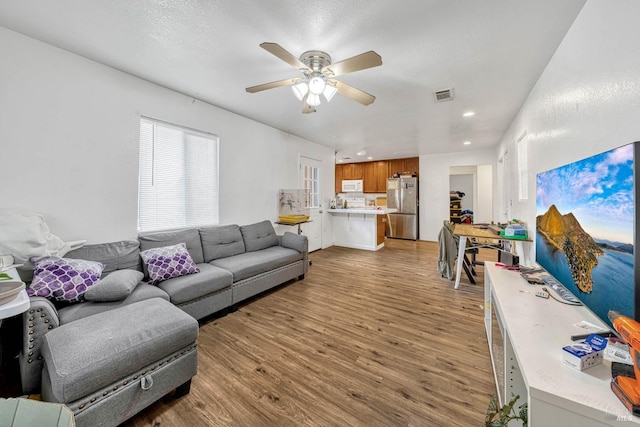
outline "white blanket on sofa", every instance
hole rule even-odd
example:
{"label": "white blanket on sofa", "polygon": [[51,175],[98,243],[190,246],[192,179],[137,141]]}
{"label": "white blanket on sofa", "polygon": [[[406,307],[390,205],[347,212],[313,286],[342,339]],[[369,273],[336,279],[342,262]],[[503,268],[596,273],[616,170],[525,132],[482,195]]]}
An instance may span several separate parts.
{"label": "white blanket on sofa", "polygon": [[0,255],[13,255],[16,264],[30,264],[29,260],[33,257],[42,256],[63,256],[71,250],[82,246],[86,241],[65,242],[57,236],[51,233],[43,217],[39,214],[27,211],[4,209],[0,209]]}

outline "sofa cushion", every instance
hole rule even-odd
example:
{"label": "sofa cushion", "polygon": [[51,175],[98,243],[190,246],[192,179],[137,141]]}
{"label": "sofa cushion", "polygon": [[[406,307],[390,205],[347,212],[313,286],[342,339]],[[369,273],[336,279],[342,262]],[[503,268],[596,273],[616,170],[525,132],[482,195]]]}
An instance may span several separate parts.
{"label": "sofa cushion", "polygon": [[200,237],[200,232],[196,229],[181,230],[143,233],[138,236],[141,251],[160,247],[171,246],[180,243],[185,243],[191,257],[196,264],[203,263],[204,259]]}
{"label": "sofa cushion", "polygon": [[156,286],[144,283],[140,283],[132,292],[129,296],[122,300],[105,302],[84,301],[83,303],[66,306],[58,309],[58,315],[60,324],[64,324],[96,314],[111,310],[138,302],[154,298],[160,298],[169,301],[169,297],[166,292]]}
{"label": "sofa cushion", "polygon": [[33,280],[27,291],[28,296],[39,296],[63,302],[78,302],[84,300],[84,294],[89,287],[99,281],[105,264],[99,262],[46,256],[42,257],[32,258],[35,267]]}
{"label": "sofa cushion", "polygon": [[150,284],[157,284],[168,279],[183,276],[189,274],[197,273],[199,270],[190,255],[184,242],[175,245],[148,249],[141,252],[140,255],[148,271]]}
{"label": "sofa cushion", "polygon": [[115,309],[110,312],[90,316],[79,322],[72,322],[49,331],[43,338],[42,351],[53,394],[60,402],[73,402],[119,380],[126,379],[137,371],[165,357],[194,343],[198,335],[198,324],[196,320],[168,302],[160,299],[151,299]]}
{"label": "sofa cushion", "polygon": [[207,227],[199,229],[203,249],[204,261],[207,263],[215,259],[227,257],[239,254],[245,252],[245,246],[242,234],[238,225],[231,225]]}
{"label": "sofa cushion", "polygon": [[141,271],[129,269],[115,271],[98,281],[84,293],[85,300],[92,301],[118,301],[123,299],[130,295],[133,290],[142,280],[144,275]]}
{"label": "sofa cushion", "polygon": [[177,304],[183,303],[208,295],[217,291],[231,286],[233,279],[232,273],[228,271],[209,264],[204,263],[196,265],[200,271],[198,273],[169,279],[156,285],[168,294],[172,303]]}
{"label": "sofa cushion", "polygon": [[240,228],[247,252],[256,251],[278,245],[278,238],[270,221],[266,220],[261,222],[249,225],[241,226]]}
{"label": "sofa cushion", "polygon": [[103,276],[117,270],[124,269],[132,269],[142,271],[141,262],[139,255],[139,242],[135,240],[124,240],[115,242],[99,244],[86,245],[78,249],[68,252],[65,257],[70,258],[101,262],[106,265],[103,271]]}
{"label": "sofa cushion", "polygon": [[286,265],[303,259],[303,255],[299,252],[295,250],[278,246],[274,246],[258,251],[248,252],[231,257],[214,260],[209,264],[223,268],[233,273],[233,281],[236,282]]}

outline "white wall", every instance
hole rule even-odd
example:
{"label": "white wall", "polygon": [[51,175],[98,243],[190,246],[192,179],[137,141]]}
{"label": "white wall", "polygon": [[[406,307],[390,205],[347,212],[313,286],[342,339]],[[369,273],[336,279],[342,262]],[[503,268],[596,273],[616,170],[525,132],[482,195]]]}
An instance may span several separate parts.
{"label": "white wall", "polygon": [[494,196],[493,169],[494,169],[492,165],[477,165],[477,189],[490,189],[490,191],[483,191],[482,197],[478,197],[476,209],[474,211],[474,222],[479,223],[489,223],[495,220],[493,202]]}
{"label": "white wall", "polygon": [[[139,115],[144,115],[215,134],[220,137],[220,223],[246,224],[264,219],[277,220],[277,191],[281,188],[296,188],[298,184],[298,158],[302,155],[323,161],[323,200],[328,200],[334,189],[334,150],[287,134],[221,109],[0,27],[0,51],[3,57],[0,72],[0,151],[2,163],[0,167],[0,207],[23,209],[41,213],[53,232],[65,240],[87,239],[91,243],[136,237],[138,166]],[[325,221],[324,246],[330,245],[332,232],[329,221]]]}
{"label": "white wall", "polygon": [[[443,220],[449,219],[449,172],[451,167],[462,166],[490,165],[495,170],[496,155],[494,150],[478,150],[473,151],[444,154],[426,155],[420,155],[420,240],[437,241],[437,237],[443,225]],[[491,192],[495,195],[495,182]],[[478,198],[480,198],[480,189],[478,189]]]}
{"label": "white wall", "polygon": [[476,187],[476,179],[475,168],[473,173],[457,174],[450,172],[450,185],[449,187],[451,191],[458,191],[466,194],[461,200],[461,209],[474,211],[474,205],[476,197],[473,189]]}
{"label": "white wall", "polygon": [[[458,166],[450,168],[450,186],[451,190],[457,189],[467,194],[462,200],[461,208],[465,209],[469,209],[473,211],[473,215],[474,223],[489,223],[495,220],[493,204],[493,193],[494,189],[493,176],[493,165],[478,165],[476,166]],[[462,184],[456,183],[455,179],[466,175],[471,174],[470,181],[472,186],[470,190],[465,190]]]}
{"label": "white wall", "polygon": [[613,2],[605,0],[588,0],[500,143],[497,156],[508,150],[511,171],[517,171],[517,158],[514,142],[526,130],[529,136],[529,200],[518,201],[517,184],[510,187],[507,197],[512,200],[511,215],[527,222],[530,235],[535,231],[535,180],[536,174],[640,139],[640,39],[637,34],[637,20],[640,15],[640,2],[633,0],[621,0]]}

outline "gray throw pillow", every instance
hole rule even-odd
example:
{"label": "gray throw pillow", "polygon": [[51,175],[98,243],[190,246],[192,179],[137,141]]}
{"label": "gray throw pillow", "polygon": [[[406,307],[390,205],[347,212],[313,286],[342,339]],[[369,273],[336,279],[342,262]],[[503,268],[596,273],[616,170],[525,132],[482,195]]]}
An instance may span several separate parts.
{"label": "gray throw pillow", "polygon": [[124,299],[129,296],[138,284],[142,281],[144,274],[140,271],[128,269],[117,270],[109,274],[90,287],[84,294],[84,298],[89,301],[103,302],[112,301],[119,301]]}
{"label": "gray throw pillow", "polygon": [[133,269],[142,270],[141,261],[139,255],[139,249],[140,243],[136,240],[124,240],[116,242],[86,245],[80,248],[67,253],[64,258],[78,259],[101,262],[105,265],[103,276],[116,270]]}

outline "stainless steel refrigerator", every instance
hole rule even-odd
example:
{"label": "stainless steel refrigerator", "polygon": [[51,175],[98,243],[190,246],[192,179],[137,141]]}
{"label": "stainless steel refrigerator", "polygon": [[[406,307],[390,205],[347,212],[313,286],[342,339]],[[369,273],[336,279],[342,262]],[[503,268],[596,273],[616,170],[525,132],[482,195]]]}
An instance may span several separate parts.
{"label": "stainless steel refrigerator", "polygon": [[387,178],[387,207],[397,209],[397,212],[388,214],[387,237],[395,238],[417,240],[419,231],[418,222],[418,179],[414,177]]}

